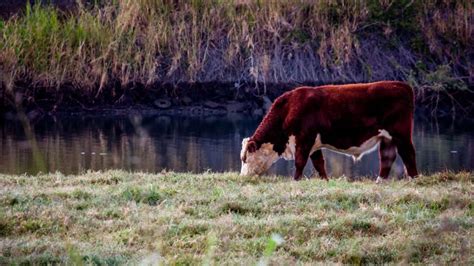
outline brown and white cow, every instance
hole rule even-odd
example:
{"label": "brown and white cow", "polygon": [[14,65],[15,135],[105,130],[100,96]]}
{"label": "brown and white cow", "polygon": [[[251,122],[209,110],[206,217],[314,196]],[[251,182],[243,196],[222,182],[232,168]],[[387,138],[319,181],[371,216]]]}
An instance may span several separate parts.
{"label": "brown and white cow", "polygon": [[322,179],[327,179],[322,151],[323,148],[350,155],[357,159],[379,146],[380,164],[379,178],[387,178],[398,151],[406,167],[408,176],[413,177],[418,175],[415,157],[415,151],[412,141],[412,135],[414,104],[414,97],[412,88],[403,82],[391,81],[383,81],[363,84],[331,85],[315,87],[301,87],[285,93],[276,99],[268,112],[252,136],[243,140],[241,154],[242,165],[241,175],[258,175],[267,171],[274,162],[281,158],[288,160],[295,160],[295,168],[294,179],[299,180],[309,157],[313,164]]}

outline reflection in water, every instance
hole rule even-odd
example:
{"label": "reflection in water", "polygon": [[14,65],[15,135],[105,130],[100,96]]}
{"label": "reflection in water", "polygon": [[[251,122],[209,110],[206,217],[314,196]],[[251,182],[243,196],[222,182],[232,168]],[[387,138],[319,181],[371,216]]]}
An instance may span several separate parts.
{"label": "reflection in water", "polygon": [[[0,173],[35,173],[39,171],[71,173],[76,173],[88,170],[119,169],[152,172],[158,172],[164,169],[176,171],[193,172],[202,172],[208,170],[219,172],[240,170],[240,162],[239,155],[242,138],[250,136],[258,125],[259,120],[243,116],[230,116],[197,118],[161,116],[97,117],[67,116],[69,117],[47,117],[36,123],[33,130],[42,163],[35,163],[30,140],[26,137],[24,128],[21,123],[9,121],[0,122]],[[417,159],[420,171],[425,173],[448,169],[457,170],[474,169],[474,132],[461,132],[451,128],[445,131],[434,128],[428,123],[417,122],[415,125],[414,140],[417,151]],[[349,157],[324,150],[328,172],[331,176],[351,176],[376,175],[378,171],[378,153],[374,152],[363,157],[357,164]],[[293,175],[293,162],[281,160],[269,172],[273,174]],[[398,157],[392,169],[392,176],[402,176],[404,169],[402,162]],[[306,176],[312,175],[313,171],[310,162],[305,171]]]}

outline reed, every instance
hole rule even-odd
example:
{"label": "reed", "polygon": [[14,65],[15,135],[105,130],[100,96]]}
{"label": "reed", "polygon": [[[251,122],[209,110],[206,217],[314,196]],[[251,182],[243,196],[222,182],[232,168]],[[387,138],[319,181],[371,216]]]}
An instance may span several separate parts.
{"label": "reed", "polygon": [[381,0],[359,1],[302,0],[270,1],[237,0],[231,1],[209,0],[175,1],[161,0],[105,0],[89,6],[80,5],[70,14],[64,14],[50,6],[38,5],[27,5],[25,13],[0,22],[0,87],[10,92],[14,90],[18,81],[27,81],[30,87],[45,87],[57,92],[68,84],[85,96],[98,97],[105,91],[132,83],[148,85],[163,83],[219,81],[271,83],[288,82],[341,82],[389,79],[415,80],[430,85],[425,76],[437,69],[438,65],[447,65],[450,70],[447,75],[456,79],[460,76],[471,75],[466,55],[473,41],[473,5],[469,0],[419,1],[393,1]]}

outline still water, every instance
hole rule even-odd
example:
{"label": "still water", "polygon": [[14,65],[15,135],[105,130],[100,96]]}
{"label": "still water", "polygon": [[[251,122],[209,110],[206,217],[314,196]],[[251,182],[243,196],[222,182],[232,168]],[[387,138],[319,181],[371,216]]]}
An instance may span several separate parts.
{"label": "still water", "polygon": [[[70,116],[46,117],[28,126],[16,120],[8,120],[0,122],[0,173],[16,174],[59,171],[66,174],[79,173],[89,170],[122,169],[134,171],[159,172],[165,170],[199,173],[205,171],[219,172],[240,170],[240,162],[239,155],[243,138],[251,135],[261,119],[244,116],[190,117],[156,116],[94,116],[72,115]],[[447,169],[454,170],[474,169],[474,129],[466,129],[461,126],[443,125],[418,119],[415,121],[414,141],[417,152],[418,168],[423,174]],[[355,164],[350,157],[328,151],[324,151],[328,173],[333,176],[342,176],[355,177],[369,175],[376,176],[378,169],[378,153],[374,152],[365,156]],[[294,168],[293,163],[281,160],[269,170],[271,174],[292,175]],[[401,176],[404,170],[402,161],[398,158],[392,169],[391,176]],[[309,163],[305,171],[306,176],[312,176],[313,170]]]}

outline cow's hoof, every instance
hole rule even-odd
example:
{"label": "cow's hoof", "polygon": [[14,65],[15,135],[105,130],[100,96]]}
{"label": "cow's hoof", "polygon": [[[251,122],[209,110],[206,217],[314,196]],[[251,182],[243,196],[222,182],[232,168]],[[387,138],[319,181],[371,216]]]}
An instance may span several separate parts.
{"label": "cow's hoof", "polygon": [[417,178],[422,176],[423,175],[409,176],[407,175],[406,177],[407,181],[415,181],[416,178],[417,180]]}
{"label": "cow's hoof", "polygon": [[383,177],[378,176],[376,180],[376,184],[381,184],[385,182],[385,179],[381,178]]}

